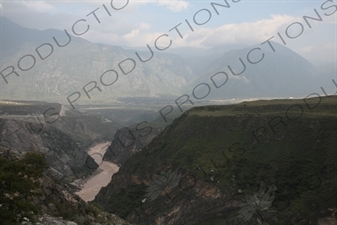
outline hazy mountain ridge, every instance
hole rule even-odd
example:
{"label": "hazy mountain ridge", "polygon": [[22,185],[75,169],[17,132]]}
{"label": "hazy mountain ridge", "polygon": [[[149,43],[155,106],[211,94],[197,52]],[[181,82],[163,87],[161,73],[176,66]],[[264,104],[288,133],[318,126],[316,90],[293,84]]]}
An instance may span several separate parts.
{"label": "hazy mountain ridge", "polygon": [[[199,74],[198,79],[192,83],[188,89],[192,89],[200,83],[205,82],[210,83],[214,91],[212,91],[208,97],[210,99],[238,98],[277,97],[301,97],[310,94],[312,90],[317,89],[316,85],[321,85],[315,81],[321,81],[320,76],[316,68],[309,62],[291,50],[275,42],[271,42],[275,52],[268,46],[253,46],[238,50],[229,51],[213,62]],[[210,80],[212,76],[220,71],[225,72],[228,76],[228,80],[226,84],[219,89],[215,89]],[[255,64],[249,63],[247,58],[248,52],[255,48],[262,48],[251,54],[249,59],[253,62],[257,62],[263,57],[262,61]],[[225,80],[225,75],[219,75],[223,80],[217,84],[222,84]],[[243,61],[244,65],[240,62],[239,58]],[[234,77],[232,71],[235,73]]]}
{"label": "hazy mountain ridge", "polygon": [[189,47],[183,47],[172,49],[168,49],[167,51],[174,54],[179,55],[185,59],[187,63],[193,70],[193,74],[198,74],[202,71],[214,61],[227,52],[234,50],[242,49],[248,47],[248,45],[242,44],[230,44],[232,45],[227,45],[219,46],[209,49],[200,49]]}
{"label": "hazy mountain ridge", "polygon": [[[140,62],[135,53],[137,52],[143,60],[149,59],[151,55],[147,47],[140,50],[124,49],[120,47],[100,44],[94,44],[80,38],[72,36],[70,44],[62,48],[57,47],[52,37],[55,36],[60,43],[64,44],[68,41],[64,31],[50,30],[40,31],[21,27],[5,18],[1,18],[3,28],[5,29],[3,43],[8,43],[11,49],[4,46],[0,47],[4,53],[0,63],[2,71],[9,66],[14,66],[20,77],[13,74],[7,77],[9,84],[6,84],[1,77],[1,98],[45,100],[56,101],[69,104],[66,98],[75,92],[79,92],[81,96],[76,103],[97,102],[103,103],[126,97],[139,97],[176,98],[183,94],[191,92],[199,83],[206,82],[212,85],[210,77],[219,72],[226,72],[229,77],[228,82],[219,89],[213,88],[207,99],[214,99],[270,97],[296,97],[309,95],[312,89],[317,89],[316,85],[320,86],[328,84],[336,75],[335,68],[331,67],[317,70],[312,64],[285,46],[272,42],[276,52],[272,51],[268,44],[247,47],[247,45],[233,45],[221,46],[206,50],[191,48],[185,48],[169,49],[164,52],[157,52],[153,46],[154,56],[147,62]],[[37,61],[33,68],[25,72],[20,71],[17,67],[18,60],[26,54],[33,54]],[[44,43],[51,43],[54,47],[53,53],[45,60],[41,60],[37,55],[35,48]],[[265,54],[264,59],[255,65],[247,62],[247,53],[252,49],[257,47],[263,48],[251,54],[251,60],[259,61],[261,54]],[[243,74],[233,77],[227,66],[231,66],[233,71],[240,72],[243,67],[238,58],[243,60],[247,68]],[[49,46],[42,46],[39,50],[43,56],[47,56],[50,52]],[[26,68],[33,64],[27,58],[21,62],[21,66]],[[107,70],[116,70],[118,76],[113,72],[108,72],[102,76]],[[10,68],[3,72],[6,76],[11,70]],[[128,74],[124,75],[118,65]],[[132,58],[135,62],[125,59]],[[84,91],[84,85],[89,97]],[[72,98],[77,98],[76,93]],[[97,83],[98,88],[94,88]]]}
{"label": "hazy mountain ridge", "polygon": [[[116,99],[119,97],[142,96],[152,97],[169,96],[173,96],[177,95],[179,88],[186,84],[191,76],[191,68],[187,66],[183,59],[176,55],[155,52],[153,58],[147,62],[142,63],[138,59],[134,51],[129,50],[125,50],[119,47],[91,43],[80,38],[71,37],[70,44],[62,48],[57,47],[52,38],[55,34],[56,38],[63,37],[68,41],[64,32],[53,30],[40,31],[14,26],[12,22],[2,18],[3,27],[8,29],[5,32],[8,37],[4,39],[3,43],[12,43],[20,47],[9,54],[4,54],[4,58],[1,59],[1,70],[13,65],[20,76],[18,77],[12,74],[7,78],[9,84],[6,84],[2,78],[1,98],[29,99],[34,99],[53,98],[66,102],[66,97],[76,91],[82,92],[83,98],[88,99],[83,92],[82,87],[95,80],[102,91],[102,93],[97,89],[90,93],[94,98],[98,99],[103,97]],[[36,63],[33,68],[25,72],[20,71],[17,67],[17,63],[19,59],[29,53],[35,55]],[[44,43],[49,43],[53,45],[54,49],[51,55],[43,61],[36,55],[35,48]],[[136,65],[132,73],[125,75],[118,69],[118,64],[128,58],[136,59]],[[117,80],[113,85],[104,86],[100,80],[103,73],[112,69],[116,70],[118,74]],[[104,84],[111,84],[116,78],[114,72],[106,75],[102,78]],[[15,37],[18,32],[22,34],[29,32],[27,41],[21,39],[11,42],[10,38]],[[50,46],[43,46],[39,50],[45,58],[51,51]],[[28,68],[33,64],[31,56],[30,59],[22,60],[21,67]],[[121,65],[126,73],[133,67],[133,62],[129,61]],[[144,59],[150,58],[150,51],[137,53]],[[42,38],[34,39],[36,36],[41,36],[45,37],[49,36],[49,39],[42,42]],[[8,69],[4,74],[9,73],[12,69]],[[15,29],[9,29],[13,25]],[[87,91],[91,88],[87,86]]]}

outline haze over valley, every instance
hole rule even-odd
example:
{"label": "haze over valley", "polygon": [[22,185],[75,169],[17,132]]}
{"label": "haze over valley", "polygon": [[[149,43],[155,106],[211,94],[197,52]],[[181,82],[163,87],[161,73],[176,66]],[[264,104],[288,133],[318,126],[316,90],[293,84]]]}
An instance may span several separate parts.
{"label": "haze over valley", "polygon": [[[153,103],[167,99],[173,101],[185,93],[195,99],[194,95],[203,97],[210,92],[204,99],[209,100],[219,100],[259,98],[275,98],[304,97],[314,90],[320,89],[316,81],[324,81],[326,92],[332,95],[335,88],[331,80],[336,77],[335,66],[316,67],[306,59],[281,44],[271,42],[272,48],[268,43],[252,45],[227,45],[205,50],[195,48],[170,50],[173,53],[154,51],[153,56],[148,62],[141,62],[135,53],[139,53],[144,58],[149,59],[151,55],[148,49],[137,50],[125,49],[121,47],[92,43],[81,38],[72,37],[68,38],[63,31],[51,29],[42,31],[25,28],[18,25],[1,16],[2,32],[5,36],[2,41],[10,44],[1,49],[2,58],[1,63],[1,95],[3,99],[56,101],[69,106],[73,104],[95,104],[124,102],[125,97],[130,102],[144,101]],[[247,62],[247,55],[253,48],[262,48],[261,52],[252,54],[252,60],[259,61],[261,53],[264,60],[255,65]],[[57,46],[53,38],[59,43],[70,43],[62,48]],[[239,59],[245,60],[244,66],[240,63]],[[211,87],[197,86],[204,83]],[[196,52],[191,57],[187,52]],[[222,87],[216,89],[223,83],[228,80]],[[214,77],[219,72],[223,73]],[[17,38],[18,33],[22,34]]]}
{"label": "haze over valley", "polygon": [[235,225],[239,224],[268,225],[333,225],[337,224],[337,46],[337,0],[317,2],[300,1],[264,2],[232,0],[210,1],[161,0],[155,1],[69,1],[0,1],[0,224],[9,225],[23,224],[96,225],[169,225],[180,224]]}

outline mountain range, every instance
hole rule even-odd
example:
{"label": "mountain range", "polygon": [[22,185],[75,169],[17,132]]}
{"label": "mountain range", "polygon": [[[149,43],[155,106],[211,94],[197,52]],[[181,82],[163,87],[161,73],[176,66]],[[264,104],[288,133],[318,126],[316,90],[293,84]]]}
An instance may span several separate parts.
{"label": "mountain range", "polygon": [[[50,29],[41,31],[22,27],[1,16],[1,53],[0,72],[5,76],[12,72],[12,65],[19,76],[13,73],[6,77],[8,85],[1,76],[1,99],[39,100],[56,101],[68,104],[67,97],[77,91],[81,95],[76,104],[109,102],[128,97],[148,97],[173,99],[185,94],[192,96],[193,89],[201,83],[208,83],[211,87],[210,93],[207,99],[215,99],[269,97],[279,97],[283,98],[305,96],[320,88],[320,86],[328,84],[336,75],[335,67],[319,68],[285,46],[272,42],[275,52],[266,44],[262,45],[249,46],[244,44],[228,45],[205,50],[191,47],[181,48],[173,48],[163,52],[154,51],[151,59],[146,62],[141,62],[136,53],[144,60],[151,56],[148,48],[140,48],[136,49],[92,43],[81,38],[71,36],[71,42],[64,47],[58,47],[53,37],[62,45],[69,41],[64,31]],[[220,72],[225,72],[228,76],[228,82],[220,88],[215,88],[210,79],[214,75]],[[263,60],[255,64],[248,63],[247,55],[253,48],[262,48],[251,54],[253,60],[258,61],[263,53]],[[241,71],[243,66],[239,60],[241,57],[247,69],[241,75],[233,76],[228,66],[234,71]],[[196,93],[207,93],[206,85],[197,87]],[[34,65],[30,70],[22,71],[18,68],[18,64],[24,70]],[[335,87],[331,85],[328,92],[333,93]],[[38,56],[37,47],[39,52],[44,60]],[[195,94],[202,97],[204,94]]]}

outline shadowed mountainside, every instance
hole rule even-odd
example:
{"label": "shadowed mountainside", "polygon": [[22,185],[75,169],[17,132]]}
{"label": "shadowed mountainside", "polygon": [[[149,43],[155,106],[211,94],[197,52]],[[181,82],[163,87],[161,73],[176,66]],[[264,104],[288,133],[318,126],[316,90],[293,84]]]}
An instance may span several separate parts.
{"label": "shadowed mountainside", "polygon": [[[120,125],[112,121],[106,122],[102,116],[98,115],[81,114],[74,111],[66,111],[62,113],[62,105],[56,103],[13,101],[8,104],[2,103],[0,105],[3,114],[0,114],[0,145],[9,152],[13,151],[20,154],[32,151],[36,151],[45,154],[48,165],[50,165],[49,175],[57,179],[62,179],[68,182],[90,174],[97,168],[97,165],[91,157],[87,154],[86,150],[95,144],[103,142],[110,141]],[[47,117],[43,115],[46,110]],[[55,110],[48,111],[51,107]],[[49,115],[57,114],[53,116]]]}
{"label": "shadowed mountainside", "polygon": [[133,223],[144,224],[237,224],[241,221],[245,224],[258,224],[262,221],[266,224],[317,224],[325,218],[330,218],[337,202],[337,149],[337,96],[302,100],[280,100],[245,102],[235,105],[198,107],[187,111],[170,125],[145,148],[135,154],[122,165],[118,173],[114,174],[109,185],[101,190],[94,202],[101,204],[107,211],[112,212]]}

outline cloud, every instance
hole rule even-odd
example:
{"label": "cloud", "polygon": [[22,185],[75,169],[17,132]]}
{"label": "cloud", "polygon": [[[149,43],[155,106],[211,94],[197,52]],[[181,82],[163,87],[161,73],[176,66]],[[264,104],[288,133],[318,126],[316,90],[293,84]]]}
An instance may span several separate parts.
{"label": "cloud", "polygon": [[131,32],[123,36],[124,38],[128,40],[132,40],[138,37],[136,36],[139,36],[139,31],[140,33],[139,29],[133,29]]}
{"label": "cloud", "polygon": [[176,12],[182,11],[187,9],[188,8],[190,4],[186,1],[178,0],[158,0],[158,4],[163,6],[167,6],[171,11]]}
{"label": "cloud", "polygon": [[299,48],[294,49],[297,53],[301,55],[308,60],[312,62],[320,62],[318,61],[327,62],[336,62],[337,53],[337,43],[335,42],[327,42],[329,43],[324,43],[320,44],[310,45],[302,47],[297,47]]}
{"label": "cloud", "polygon": [[54,9],[54,6],[45,2],[46,1],[20,1],[19,3],[32,10],[38,11],[41,12],[49,11]]}
{"label": "cloud", "polygon": [[123,46],[124,45],[137,47],[142,46],[146,46],[146,44],[152,44],[155,39],[162,34],[153,32],[150,31],[151,27],[148,23],[140,22],[136,24],[132,24],[125,22],[120,21],[119,23],[111,23],[101,24],[98,29],[93,28],[92,32],[88,32],[85,37],[87,39],[92,42]]}
{"label": "cloud", "polygon": [[236,24],[228,24],[214,28],[201,28],[185,35],[184,39],[178,40],[178,45],[184,46],[205,47],[207,48],[221,45],[238,43],[255,44],[266,40],[275,35],[279,32],[283,33],[287,26],[293,22],[301,20],[300,18],[287,15],[271,15],[269,19],[265,19],[252,22],[247,22]]}
{"label": "cloud", "polygon": [[332,15],[324,18],[324,21],[329,23],[332,24],[337,24],[337,14],[336,13]]}
{"label": "cloud", "polygon": [[0,10],[4,9],[3,8],[2,3],[0,3]]}
{"label": "cloud", "polygon": [[303,54],[308,54],[309,52],[309,54],[313,52],[311,51],[313,51],[315,46],[311,45],[307,46],[305,46],[300,48],[299,51],[300,52]]}
{"label": "cloud", "polygon": [[[277,32],[283,33],[287,26],[293,22],[300,21],[301,17],[295,17],[287,15],[271,15],[270,18],[252,22],[236,23],[228,24],[213,28],[199,28],[194,31],[183,32],[184,37],[182,40],[179,36],[172,33],[168,33],[173,43],[172,48],[186,46],[202,48],[209,48],[221,45],[240,43],[251,44],[256,44],[264,41],[277,34]],[[97,42],[101,42],[114,45],[118,44],[131,46],[135,47],[144,46],[148,44],[152,45],[156,39],[158,37],[162,34],[151,29],[150,25],[144,22],[141,22],[136,25],[118,23],[110,24],[103,33],[101,24],[100,29],[92,33],[92,35],[88,33],[86,36],[90,41]]]}
{"label": "cloud", "polygon": [[9,18],[12,21],[24,27],[42,30],[51,28],[58,29],[62,30],[71,26],[71,22],[77,20],[82,17],[76,15],[74,11],[72,14],[65,12],[63,12],[61,8],[56,5],[51,5],[51,3],[47,3],[40,1],[33,2],[29,1],[24,2],[22,1],[5,1],[1,4],[3,5],[3,10],[1,10],[2,16]]}
{"label": "cloud", "polygon": [[151,27],[148,23],[142,22],[138,25],[140,29],[145,30],[146,29],[150,29]]}

